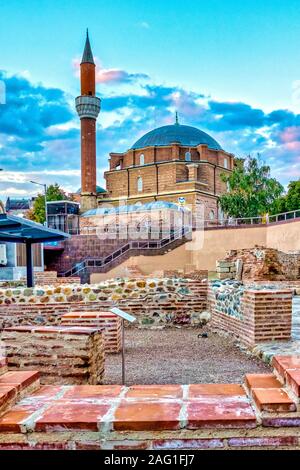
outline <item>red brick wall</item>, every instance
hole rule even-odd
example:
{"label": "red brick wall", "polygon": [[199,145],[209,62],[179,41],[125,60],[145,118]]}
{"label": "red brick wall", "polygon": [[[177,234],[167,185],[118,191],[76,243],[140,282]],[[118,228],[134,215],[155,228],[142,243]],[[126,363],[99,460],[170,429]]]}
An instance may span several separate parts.
{"label": "red brick wall", "polygon": [[240,340],[244,344],[252,346],[259,342],[287,340],[291,339],[292,309],[292,291],[287,289],[263,291],[261,290],[249,290],[245,292],[241,302],[241,319],[230,316],[218,310],[215,299],[215,292],[209,286],[208,297],[209,308],[212,313],[212,319],[211,323],[212,327],[220,331],[232,334]]}

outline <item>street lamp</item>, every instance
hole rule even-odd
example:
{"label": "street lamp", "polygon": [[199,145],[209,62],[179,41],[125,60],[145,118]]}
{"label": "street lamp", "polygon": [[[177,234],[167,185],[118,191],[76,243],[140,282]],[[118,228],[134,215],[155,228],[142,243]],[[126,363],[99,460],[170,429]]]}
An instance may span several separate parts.
{"label": "street lamp", "polygon": [[30,183],[38,185],[43,187],[44,189],[45,207],[45,226],[48,227],[48,219],[47,202],[47,186],[48,185],[44,184],[34,181],[30,181]]}

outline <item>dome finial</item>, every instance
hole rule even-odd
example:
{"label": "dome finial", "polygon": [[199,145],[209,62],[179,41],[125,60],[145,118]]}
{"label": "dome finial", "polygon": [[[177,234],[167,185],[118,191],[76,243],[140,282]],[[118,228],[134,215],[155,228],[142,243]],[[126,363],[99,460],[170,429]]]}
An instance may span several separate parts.
{"label": "dome finial", "polygon": [[175,117],[175,125],[179,125],[178,114],[178,113],[176,110]]}

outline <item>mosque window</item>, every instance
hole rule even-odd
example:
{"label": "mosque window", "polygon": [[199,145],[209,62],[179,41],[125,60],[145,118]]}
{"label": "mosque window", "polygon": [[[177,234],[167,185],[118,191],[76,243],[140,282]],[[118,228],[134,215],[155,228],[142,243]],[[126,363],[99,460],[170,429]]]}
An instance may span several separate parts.
{"label": "mosque window", "polygon": [[141,154],[140,157],[140,164],[141,166],[144,165],[145,161],[144,154]]}
{"label": "mosque window", "polygon": [[187,161],[191,161],[191,152],[189,151],[188,150],[185,154],[185,160]]}
{"label": "mosque window", "polygon": [[209,214],[209,216],[210,220],[214,220],[215,218],[215,214],[214,210],[211,210]]}
{"label": "mosque window", "polygon": [[226,158],[224,158],[224,168],[227,169],[228,169],[228,159]]}
{"label": "mosque window", "polygon": [[137,182],[137,188],[138,192],[142,192],[143,190],[143,181],[142,177],[138,177]]}

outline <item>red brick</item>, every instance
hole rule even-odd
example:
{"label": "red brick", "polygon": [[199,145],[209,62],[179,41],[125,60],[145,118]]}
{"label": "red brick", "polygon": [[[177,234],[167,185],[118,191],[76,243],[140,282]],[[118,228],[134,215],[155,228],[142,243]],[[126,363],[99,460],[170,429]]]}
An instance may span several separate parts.
{"label": "red brick", "polygon": [[11,410],[7,411],[4,415],[0,417],[0,432],[12,432],[17,433],[22,432],[21,424],[40,408],[40,403],[33,403],[26,405],[18,405],[14,406]]}
{"label": "red brick", "polygon": [[138,385],[130,387],[126,394],[126,398],[146,399],[165,398],[167,399],[172,398],[182,398],[183,393],[181,385]]}
{"label": "red brick", "polygon": [[204,396],[210,396],[214,397],[218,396],[222,397],[223,396],[233,397],[238,396],[247,396],[242,386],[237,384],[193,384],[189,386],[189,399],[200,398]]}
{"label": "red brick", "polygon": [[222,448],[224,447],[224,443],[222,439],[213,438],[211,439],[174,439],[154,440],[152,443],[152,450],[164,450],[193,449],[211,449]]}
{"label": "red brick", "polygon": [[42,416],[36,421],[35,428],[37,432],[43,431],[47,432],[50,431],[54,431],[58,432],[66,430],[85,430],[98,431],[99,423],[103,417],[108,412],[110,405],[89,403],[85,402],[79,403],[75,403],[65,400],[59,400],[44,412]]}
{"label": "red brick", "polygon": [[245,378],[246,384],[249,389],[258,388],[280,388],[283,386],[282,385],[276,378],[273,374],[246,374]]}
{"label": "red brick", "polygon": [[261,411],[276,412],[289,412],[296,411],[296,406],[294,402],[290,399],[286,392],[282,389],[277,388],[271,389],[264,389],[253,389],[252,392],[254,400],[257,406]]}
{"label": "red brick", "polygon": [[300,369],[287,369],[286,372],[286,379],[289,386],[290,386],[297,397],[300,397]]}
{"label": "red brick", "polygon": [[17,392],[16,387],[12,385],[0,385],[0,411],[5,407],[7,403],[12,401],[15,397],[16,399]]}
{"label": "red brick", "polygon": [[122,389],[122,386],[116,385],[94,385],[96,386],[90,385],[77,385],[79,386],[74,386],[64,394],[64,399],[94,399],[92,400],[101,399],[114,398],[118,397]]}
{"label": "red brick", "polygon": [[122,402],[115,412],[114,429],[120,431],[149,431],[172,430],[178,429],[180,424],[179,419],[179,414],[182,406],[178,403],[150,403],[140,402],[134,403]]}
{"label": "red brick", "polygon": [[234,438],[228,439],[228,445],[231,447],[283,447],[298,446],[298,437],[287,437],[248,437]]}
{"label": "red brick", "polygon": [[35,382],[39,380],[39,372],[35,371],[26,371],[14,372],[10,371],[12,372],[8,372],[0,377],[0,385],[6,384],[13,385],[19,390],[22,390],[27,387],[31,385]]}
{"label": "red brick", "polygon": [[187,408],[188,412],[188,429],[209,428],[251,428],[256,426],[256,417],[250,404],[236,400],[228,401],[219,399],[214,402],[216,403],[196,402],[189,403]]}
{"label": "red brick", "polygon": [[284,380],[286,379],[285,375],[286,369],[300,369],[300,356],[292,355],[288,355],[290,356],[274,356],[272,362],[273,367],[276,369],[279,374]]}

